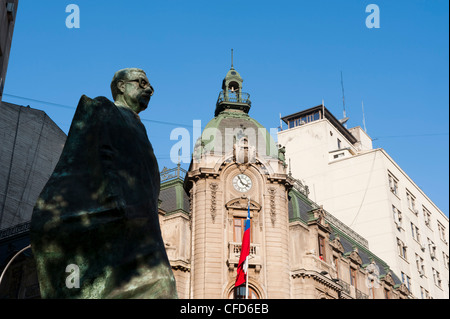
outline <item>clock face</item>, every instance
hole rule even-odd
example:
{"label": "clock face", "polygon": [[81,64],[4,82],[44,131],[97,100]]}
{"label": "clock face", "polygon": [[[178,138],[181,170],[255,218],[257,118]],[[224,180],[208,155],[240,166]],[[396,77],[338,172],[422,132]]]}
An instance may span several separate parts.
{"label": "clock face", "polygon": [[239,174],[233,178],[233,185],[236,190],[240,192],[245,192],[250,190],[252,186],[252,183],[251,178],[244,174]]}

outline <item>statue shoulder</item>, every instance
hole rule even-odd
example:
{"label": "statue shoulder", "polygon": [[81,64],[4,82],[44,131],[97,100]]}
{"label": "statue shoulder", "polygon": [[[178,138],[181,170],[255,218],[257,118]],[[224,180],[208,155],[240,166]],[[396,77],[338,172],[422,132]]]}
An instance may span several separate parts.
{"label": "statue shoulder", "polygon": [[97,107],[101,106],[106,107],[115,107],[114,102],[111,101],[107,98],[103,96],[100,96],[93,99],[85,95],[82,95],[79,102],[79,107],[80,105],[87,106],[93,106],[95,105]]}
{"label": "statue shoulder", "polygon": [[111,110],[116,108],[113,102],[107,98],[102,96],[97,97],[93,99],[85,95],[82,95],[79,101],[76,112],[77,113],[75,117],[79,117],[83,118],[87,117],[92,118],[103,113]]}

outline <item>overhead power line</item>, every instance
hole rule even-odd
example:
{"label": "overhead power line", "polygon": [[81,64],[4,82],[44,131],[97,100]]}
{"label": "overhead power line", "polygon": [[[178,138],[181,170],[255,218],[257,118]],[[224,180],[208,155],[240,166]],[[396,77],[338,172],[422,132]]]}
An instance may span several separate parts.
{"label": "overhead power line", "polygon": [[[29,98],[8,94],[2,94],[5,96],[24,100],[32,102],[45,104],[68,109],[74,110],[77,108],[76,107],[60,104],[47,101],[45,101]],[[149,122],[158,124],[174,126],[181,127],[191,128],[194,126],[192,125],[182,124],[178,123],[162,121],[146,119],[141,117],[141,121]]]}
{"label": "overhead power line", "polygon": [[402,138],[417,137],[434,136],[438,136],[449,135],[449,132],[445,132],[447,133],[433,133],[417,134],[405,135],[387,136],[382,136],[374,138],[373,141],[380,139],[387,138]]}

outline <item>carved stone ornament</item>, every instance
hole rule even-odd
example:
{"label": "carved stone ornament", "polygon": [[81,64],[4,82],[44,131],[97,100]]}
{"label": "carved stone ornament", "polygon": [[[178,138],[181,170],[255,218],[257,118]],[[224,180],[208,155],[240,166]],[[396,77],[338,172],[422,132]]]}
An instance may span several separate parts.
{"label": "carved stone ornament", "polygon": [[240,164],[239,166],[239,170],[242,174],[248,169],[249,165],[249,163],[243,163],[245,164]]}
{"label": "carved stone ornament", "polygon": [[410,292],[406,285],[403,283],[398,287],[398,291],[403,294],[407,296],[408,294],[409,296]]}
{"label": "carved stone ornament", "polygon": [[189,218],[189,228],[192,229],[192,221],[193,205],[193,189],[192,187],[189,191],[189,210],[191,218]]}
{"label": "carved stone ornament", "polygon": [[[248,207],[248,199],[245,195],[239,198],[235,198],[227,202],[225,206],[228,211],[228,220],[231,226],[233,221],[232,216],[236,211],[240,211],[246,214]],[[260,228],[262,231],[262,222],[260,217],[259,219],[259,213],[261,209],[261,205],[251,199],[250,204],[250,210],[252,213],[252,219],[255,225],[259,223]],[[224,225],[226,225],[227,217],[224,217]]]}
{"label": "carved stone ornament", "polygon": [[215,222],[215,218],[217,213],[216,206],[216,194],[218,187],[218,183],[212,183],[210,184],[211,194],[211,207],[210,212],[211,210],[212,223],[214,224]]}
{"label": "carved stone ornament", "polygon": [[360,265],[362,264],[362,260],[358,252],[358,249],[355,247],[351,253],[350,252],[349,258],[358,265]]}
{"label": "carved stone ornament", "polygon": [[[248,198],[244,197],[233,199],[226,203],[225,207],[228,209],[233,209],[244,210],[248,208]],[[250,202],[250,210],[254,211],[252,210],[260,211],[261,207],[260,205],[252,200]]]}
{"label": "carved stone ornament", "polygon": [[380,270],[377,264],[373,261],[366,267],[366,269],[367,273],[377,277],[378,278],[380,274]]}
{"label": "carved stone ornament", "polygon": [[276,206],[275,202],[276,188],[272,187],[271,186],[268,190],[270,197],[270,218],[273,226],[275,225],[276,217]]}
{"label": "carved stone ornament", "polygon": [[336,250],[342,254],[343,254],[345,250],[341,242],[340,243],[340,238],[337,236],[336,236],[331,243],[331,246]]}
{"label": "carved stone ornament", "polygon": [[387,284],[391,286],[394,286],[395,284],[395,283],[390,272],[383,278],[383,281]]}

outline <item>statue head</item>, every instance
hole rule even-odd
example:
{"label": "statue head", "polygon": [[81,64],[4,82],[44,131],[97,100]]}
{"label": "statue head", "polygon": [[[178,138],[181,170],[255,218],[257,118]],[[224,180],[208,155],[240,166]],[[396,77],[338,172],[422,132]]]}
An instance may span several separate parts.
{"label": "statue head", "polygon": [[145,72],[143,70],[136,68],[128,68],[117,71],[114,76],[111,83],[111,89],[114,101],[130,108],[135,112],[138,113],[146,109],[150,100],[150,99],[154,92],[153,88],[150,84]]}

